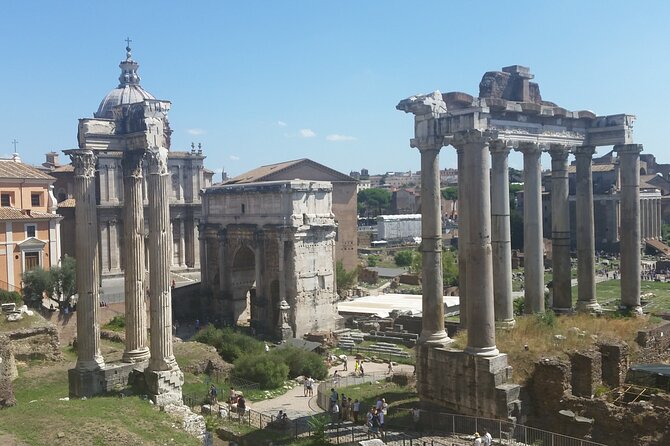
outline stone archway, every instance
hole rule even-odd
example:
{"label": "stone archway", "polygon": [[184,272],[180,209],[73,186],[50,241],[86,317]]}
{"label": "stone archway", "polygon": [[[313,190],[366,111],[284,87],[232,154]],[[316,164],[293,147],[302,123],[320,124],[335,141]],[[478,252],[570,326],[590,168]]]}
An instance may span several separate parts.
{"label": "stone archway", "polygon": [[255,325],[255,316],[254,306],[258,303],[256,302],[257,292],[256,259],[254,252],[250,247],[243,245],[238,248],[233,258],[231,269],[231,283],[233,284],[232,295],[232,310],[233,322],[238,325]]}

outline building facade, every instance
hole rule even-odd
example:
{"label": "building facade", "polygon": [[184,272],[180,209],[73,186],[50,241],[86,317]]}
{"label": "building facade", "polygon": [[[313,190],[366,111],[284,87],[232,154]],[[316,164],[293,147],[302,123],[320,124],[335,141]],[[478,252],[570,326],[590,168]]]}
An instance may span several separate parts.
{"label": "building facade", "polygon": [[58,265],[61,258],[60,235],[60,222],[62,217],[56,213],[56,200],[53,194],[53,184],[56,179],[33,167],[22,162],[16,153],[13,158],[0,160],[0,288],[9,291],[19,291],[22,287],[22,274],[37,267],[49,270],[53,266]]}

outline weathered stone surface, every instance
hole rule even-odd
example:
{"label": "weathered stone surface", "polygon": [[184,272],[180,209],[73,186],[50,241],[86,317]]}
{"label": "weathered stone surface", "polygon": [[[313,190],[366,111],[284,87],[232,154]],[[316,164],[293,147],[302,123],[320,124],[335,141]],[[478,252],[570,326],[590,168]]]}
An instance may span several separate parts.
{"label": "weathered stone surface", "polygon": [[168,404],[164,406],[163,411],[172,415],[178,420],[178,425],[174,427],[179,428],[196,437],[202,440],[205,438],[206,432],[206,425],[204,417],[201,415],[196,414],[187,406],[180,402],[176,404]]}
{"label": "weathered stone surface", "polygon": [[16,399],[14,398],[12,381],[16,371],[13,353],[12,352],[12,345],[9,341],[8,337],[4,335],[0,335],[0,409],[6,407],[14,406],[16,403]]}
{"label": "weathered stone surface", "polygon": [[628,345],[623,342],[619,343],[615,342],[603,342],[598,345],[602,359],[602,382],[611,388],[615,388],[621,386],[625,382],[629,364]]}
{"label": "weathered stone surface", "polygon": [[572,373],[571,380],[572,394],[576,396],[591,398],[595,395],[596,388],[602,381],[602,369],[601,356],[600,351],[590,350],[575,352],[570,356]]}
{"label": "weathered stone surface", "polygon": [[34,359],[54,361],[58,361],[62,359],[62,355],[60,349],[60,340],[58,330],[52,325],[47,326],[17,330],[8,333],[8,337],[13,346],[14,357],[20,361],[25,361]]}

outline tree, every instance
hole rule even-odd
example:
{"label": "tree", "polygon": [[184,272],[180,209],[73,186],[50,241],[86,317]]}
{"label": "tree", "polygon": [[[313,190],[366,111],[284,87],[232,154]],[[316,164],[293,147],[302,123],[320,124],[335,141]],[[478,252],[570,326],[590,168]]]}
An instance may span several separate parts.
{"label": "tree", "polygon": [[50,296],[52,289],[52,285],[51,274],[40,267],[37,267],[24,273],[22,278],[23,282],[23,291],[24,295],[23,299],[27,306],[34,307],[40,307],[45,292]]}
{"label": "tree", "polygon": [[357,197],[359,206],[359,212],[368,216],[372,215],[376,216],[384,213],[384,211],[389,211],[391,200],[391,194],[388,190],[375,188],[369,188],[371,189],[366,189],[359,192]]}
{"label": "tree", "polygon": [[336,266],[336,285],[338,290],[347,290],[352,288],[356,284],[357,278],[357,270],[347,271],[344,266],[342,261],[337,261]]}
{"label": "tree", "polygon": [[44,296],[55,302],[59,309],[64,309],[69,303],[69,297],[77,293],[76,286],[76,262],[74,258],[65,256],[61,262],[61,266],[54,266],[48,271],[38,267],[23,274],[23,284],[24,300],[28,306],[35,307],[39,307]]}
{"label": "tree", "polygon": [[[455,252],[450,250],[442,250],[442,265],[443,285],[448,286],[457,286],[459,277],[458,272],[457,256]],[[421,274],[422,270],[422,254],[417,251],[413,253],[414,255],[410,267],[410,271],[416,274]]]}
{"label": "tree", "polygon": [[444,199],[453,201],[458,199],[458,188],[454,186],[451,186],[444,188],[441,192]]}

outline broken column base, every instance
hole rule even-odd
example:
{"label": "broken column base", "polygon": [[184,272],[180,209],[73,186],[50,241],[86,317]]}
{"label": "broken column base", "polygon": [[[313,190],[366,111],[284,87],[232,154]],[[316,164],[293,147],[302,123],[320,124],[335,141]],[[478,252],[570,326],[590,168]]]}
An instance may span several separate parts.
{"label": "broken column base", "polygon": [[184,381],[184,376],[182,371],[178,367],[170,370],[158,371],[145,370],[144,374],[149,398],[158,406],[163,407],[169,404],[182,404],[182,388]]}
{"label": "broken column base", "polygon": [[441,407],[447,411],[467,415],[501,419],[516,419],[520,413],[521,402],[519,398],[521,386],[511,383],[512,368],[507,364],[507,355],[503,354],[487,357],[473,355],[457,350],[419,345],[417,349],[417,390],[422,403]]}
{"label": "broken column base", "polygon": [[108,363],[98,369],[90,370],[82,370],[75,368],[68,370],[69,392],[69,396],[72,398],[90,397],[103,394],[127,387],[129,384],[129,377],[134,370],[142,370],[147,366],[147,361],[137,363]]}

